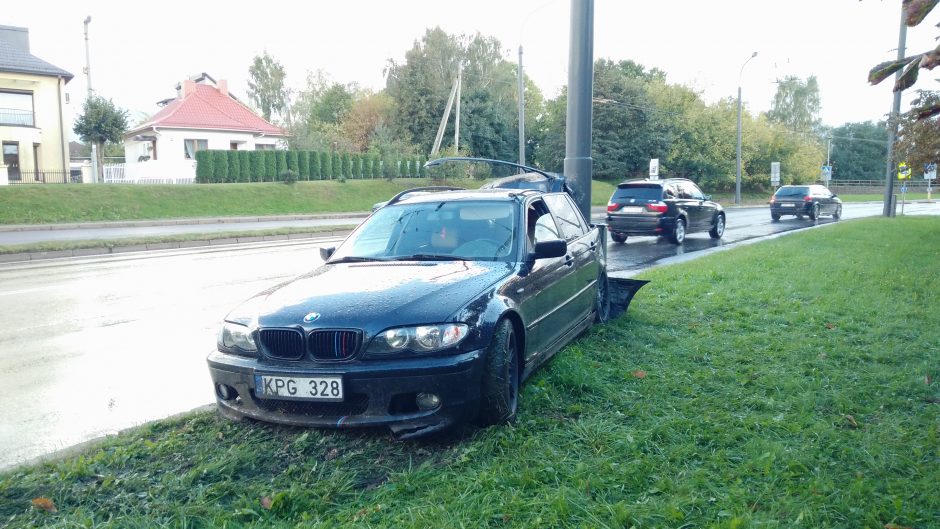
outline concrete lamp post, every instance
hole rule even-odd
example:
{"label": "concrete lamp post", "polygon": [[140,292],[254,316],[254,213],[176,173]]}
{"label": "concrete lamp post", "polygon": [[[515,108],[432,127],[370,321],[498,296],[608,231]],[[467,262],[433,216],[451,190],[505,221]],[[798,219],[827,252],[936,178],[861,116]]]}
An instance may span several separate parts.
{"label": "concrete lamp post", "polygon": [[737,138],[736,161],[736,173],[735,196],[734,203],[738,206],[741,202],[742,161],[742,104],[741,76],[742,77],[744,68],[750,60],[757,56],[756,50],[742,65],[739,72],[737,98]]}

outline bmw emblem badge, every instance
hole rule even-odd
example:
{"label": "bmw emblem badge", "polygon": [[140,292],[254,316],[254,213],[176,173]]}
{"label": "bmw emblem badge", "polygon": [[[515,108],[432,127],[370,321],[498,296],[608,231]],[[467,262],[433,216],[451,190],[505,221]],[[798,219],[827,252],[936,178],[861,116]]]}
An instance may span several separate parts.
{"label": "bmw emblem badge", "polygon": [[308,323],[317,321],[321,316],[321,314],[316,312],[311,312],[304,316],[303,321]]}

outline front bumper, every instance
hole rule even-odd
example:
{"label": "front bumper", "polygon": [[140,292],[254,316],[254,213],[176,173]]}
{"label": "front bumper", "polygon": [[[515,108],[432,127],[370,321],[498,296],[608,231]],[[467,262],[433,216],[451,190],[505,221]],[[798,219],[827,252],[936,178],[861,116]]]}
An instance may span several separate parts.
{"label": "front bumper", "polygon": [[[408,359],[362,361],[312,366],[283,362],[275,364],[256,358],[243,357],[214,351],[207,358],[210,374],[216,389],[217,402],[223,414],[236,418],[250,417],[259,420],[291,425],[340,428],[345,427],[388,426],[400,437],[422,435],[474,417],[478,409],[483,368],[483,349],[457,355]],[[259,374],[304,377],[331,375],[342,377],[345,399],[341,402],[259,399],[255,392],[255,372]],[[440,406],[429,410],[419,410],[415,403],[417,393],[432,393],[440,396]],[[232,388],[236,392],[223,399],[218,391],[220,383]]]}

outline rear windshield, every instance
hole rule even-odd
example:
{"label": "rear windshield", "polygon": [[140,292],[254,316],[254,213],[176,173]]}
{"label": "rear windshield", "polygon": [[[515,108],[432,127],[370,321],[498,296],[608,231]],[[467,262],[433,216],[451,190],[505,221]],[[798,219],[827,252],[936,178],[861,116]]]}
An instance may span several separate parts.
{"label": "rear windshield", "polygon": [[615,200],[628,200],[633,199],[637,201],[659,201],[662,197],[662,187],[658,185],[619,184],[612,197]]}
{"label": "rear windshield", "polygon": [[805,186],[799,186],[795,187],[784,187],[779,189],[775,194],[776,197],[797,196],[804,196],[809,194],[809,188]]}

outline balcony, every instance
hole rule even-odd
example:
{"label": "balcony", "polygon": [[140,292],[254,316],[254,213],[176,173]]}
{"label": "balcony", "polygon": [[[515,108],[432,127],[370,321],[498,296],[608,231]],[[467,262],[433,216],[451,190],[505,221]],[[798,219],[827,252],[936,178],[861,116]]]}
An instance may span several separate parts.
{"label": "balcony", "polygon": [[0,108],[0,127],[5,125],[33,127],[35,125],[34,114],[32,111],[6,108]]}

